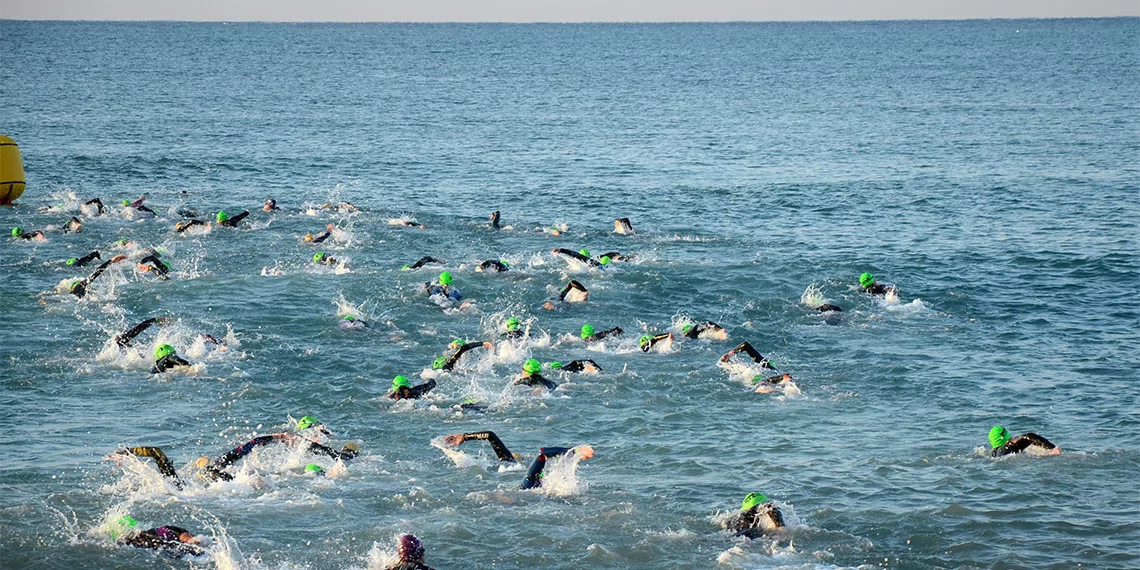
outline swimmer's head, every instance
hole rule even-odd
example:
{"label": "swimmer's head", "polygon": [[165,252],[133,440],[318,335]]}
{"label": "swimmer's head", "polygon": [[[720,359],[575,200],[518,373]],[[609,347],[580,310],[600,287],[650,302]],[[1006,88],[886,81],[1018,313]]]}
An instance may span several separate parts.
{"label": "swimmer's head", "polygon": [[398,375],[393,378],[392,384],[392,391],[396,391],[402,388],[407,388],[411,386],[406,376],[402,375]]}
{"label": "swimmer's head", "polygon": [[638,342],[638,347],[644,348],[650,345],[653,337],[650,335],[643,335]]}
{"label": "swimmer's head", "polygon": [[423,545],[419,539],[413,535],[405,534],[399,538],[397,550],[401,562],[422,562],[425,554]]}
{"label": "swimmer's head", "polygon": [[315,239],[312,233],[307,233],[303,238],[305,242],[311,242]]}
{"label": "swimmer's head", "polygon": [[586,257],[591,257],[591,254],[588,249],[584,248],[583,248],[578,252],[582,255]]}
{"label": "swimmer's head", "polygon": [[988,438],[992,448],[997,448],[1001,447],[1010,440],[1010,435],[1007,429],[1002,426],[996,425],[991,428]]}
{"label": "swimmer's head", "polygon": [[446,357],[440,356],[433,361],[432,366],[433,369],[442,369],[446,363],[447,360]]}
{"label": "swimmer's head", "polygon": [[562,368],[563,364],[561,362],[556,361],[548,363],[548,367],[553,370],[557,370]]}
{"label": "swimmer's head", "polygon": [[301,431],[309,428],[319,424],[318,419],[310,415],[306,415],[299,419],[296,426],[296,431]]}
{"label": "swimmer's head", "polygon": [[17,238],[21,237],[24,233],[24,230],[20,227],[17,226],[12,228],[11,234],[13,238]]}
{"label": "swimmer's head", "polygon": [[508,268],[510,267],[510,263],[505,260],[500,260],[500,262],[504,267]]}
{"label": "swimmer's head", "polygon": [[195,462],[195,466],[200,469],[206,468],[210,463],[209,457],[205,456],[200,456]]}
{"label": "swimmer's head", "polygon": [[770,499],[761,493],[749,493],[744,499],[742,503],[742,510],[747,510],[757,505],[763,504]]}
{"label": "swimmer's head", "polygon": [[351,323],[356,321],[355,317],[351,315],[346,315],[341,319],[344,321],[350,322]]}
{"label": "swimmer's head", "polygon": [[313,261],[317,263],[321,263],[326,257],[328,255],[324,252],[318,252],[313,255]]}
{"label": "swimmer's head", "polygon": [[859,280],[860,286],[865,288],[874,285],[875,282],[874,277],[871,273],[865,272],[860,275]]}
{"label": "swimmer's head", "polygon": [[541,363],[537,359],[531,358],[526,361],[523,366],[523,371],[529,374],[538,374],[541,370]]}
{"label": "swimmer's head", "polygon": [[218,223],[222,223],[228,220],[229,218],[228,214],[224,211],[219,211],[216,215],[216,220]]}
{"label": "swimmer's head", "polygon": [[72,257],[74,258],[70,258],[66,261],[66,265],[70,266],[75,264],[78,260],[79,259]]}
{"label": "swimmer's head", "polygon": [[305,468],[305,474],[312,474],[318,476],[325,475],[325,470],[320,466],[316,464],[308,464]]}
{"label": "swimmer's head", "polygon": [[126,199],[125,199],[121,202],[122,206],[129,206],[130,204],[130,200]]}
{"label": "swimmer's head", "polygon": [[159,360],[175,353],[175,349],[171,345],[167,344],[159,344],[154,351],[155,360]]}
{"label": "swimmer's head", "polygon": [[692,324],[686,324],[682,329],[682,333],[684,334],[688,334],[694,327],[694,325]]}
{"label": "swimmer's head", "polygon": [[521,324],[518,318],[514,317],[511,317],[506,320],[505,326],[508,331],[513,331],[518,330]]}
{"label": "swimmer's head", "polygon": [[124,515],[117,520],[115,526],[109,531],[113,539],[117,539],[122,534],[139,525],[136,520],[129,516]]}
{"label": "swimmer's head", "polygon": [[588,324],[584,324],[581,329],[580,336],[582,339],[586,339],[591,336],[595,334],[595,329],[592,325]]}
{"label": "swimmer's head", "polygon": [[612,259],[610,256],[602,256],[599,260],[602,266],[606,266],[611,263]]}
{"label": "swimmer's head", "polygon": [[439,276],[439,284],[449,286],[453,283],[452,275],[446,271],[442,271]]}

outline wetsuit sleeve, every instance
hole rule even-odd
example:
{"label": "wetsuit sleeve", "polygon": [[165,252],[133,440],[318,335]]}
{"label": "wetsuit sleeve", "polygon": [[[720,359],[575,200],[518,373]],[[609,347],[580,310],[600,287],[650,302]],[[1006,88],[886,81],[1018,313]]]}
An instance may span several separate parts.
{"label": "wetsuit sleeve", "polygon": [[584,361],[580,360],[576,360],[568,363],[562,366],[561,370],[568,372],[574,373],[581,372],[584,368]]}
{"label": "wetsuit sleeve", "polygon": [[216,469],[222,469],[231,465],[252,452],[255,448],[277,442],[287,442],[291,440],[295,437],[290,434],[281,433],[256,437],[245,443],[237,447],[218,458],[210,465]]}
{"label": "wetsuit sleeve", "polygon": [[110,265],[114,263],[113,259],[104,262],[94,270],[92,274],[86,279],[87,283],[89,284],[99,277]]}
{"label": "wetsuit sleeve", "polygon": [[521,486],[522,489],[529,489],[541,486],[541,477],[547,461],[547,459],[559,456],[571,451],[572,448],[553,447],[541,448],[539,454],[530,466]]}
{"label": "wetsuit sleeve", "polygon": [[408,267],[408,269],[417,269],[428,263],[443,263],[443,261],[430,256],[424,256]]}
{"label": "wetsuit sleeve", "polygon": [[71,266],[77,267],[81,267],[87,264],[94,259],[101,259],[100,252],[98,251],[93,251],[77,259]]}
{"label": "wetsuit sleeve", "polygon": [[321,243],[331,236],[331,231],[326,231],[321,234],[313,238],[312,243]]}
{"label": "wetsuit sleeve", "polygon": [[454,354],[446,361],[442,368],[445,370],[451,370],[455,365],[463,354],[472,349],[477,348],[482,346],[482,342],[474,342],[470,343],[467,343],[458,348]]}
{"label": "wetsuit sleeve", "polygon": [[228,219],[226,225],[233,227],[239,223],[251,213],[248,211],[244,211]]}
{"label": "wetsuit sleeve", "polygon": [[493,431],[479,431],[481,432],[465,433],[464,440],[485,440],[489,442],[498,459],[504,462],[516,462],[515,458],[498,436]]}
{"label": "wetsuit sleeve", "polygon": [[701,334],[708,331],[714,331],[718,330],[722,328],[717,324],[713,322],[709,321],[698,325],[689,331],[694,335],[689,338],[696,338]]}
{"label": "wetsuit sleeve", "polygon": [[314,454],[325,455],[335,459],[341,458],[341,454],[332,448],[316,442],[308,441],[308,450]]}
{"label": "wetsuit sleeve", "polygon": [[1030,432],[1014,438],[1003,447],[1004,452],[1000,455],[1022,452],[1027,448],[1034,445],[1042,447],[1046,449],[1054,449],[1056,446],[1044,438],[1034,433]]}
{"label": "wetsuit sleeve", "polygon": [[615,335],[619,335],[623,334],[623,329],[619,327],[614,327],[604,331],[599,332],[595,334],[595,339],[598,340],[604,339],[606,336]]}
{"label": "wetsuit sleeve", "polygon": [[133,339],[153,325],[158,320],[155,318],[150,318],[139,323],[121,335],[117,336],[115,340],[118,346],[123,347],[129,346],[133,340]]}
{"label": "wetsuit sleeve", "polygon": [[583,292],[587,292],[587,289],[580,283],[575,280],[571,280],[561,291],[559,297],[560,300],[564,301],[566,296],[570,291],[572,289],[578,290]]}
{"label": "wetsuit sleeve", "polygon": [[751,344],[746,341],[729,351],[722,359],[722,361],[726,361],[730,357],[741,352],[746,353],[756,363],[764,363],[764,358]]}
{"label": "wetsuit sleeve", "polygon": [[427,393],[436,387],[436,382],[434,379],[430,379],[429,381],[411,388],[412,398],[420,398]]}
{"label": "wetsuit sleeve", "polygon": [[161,449],[157,447],[132,447],[124,450],[135,456],[142,457],[149,457],[154,459],[157,467],[162,475],[172,479],[178,488],[182,488],[182,482],[177,472],[172,463]]}

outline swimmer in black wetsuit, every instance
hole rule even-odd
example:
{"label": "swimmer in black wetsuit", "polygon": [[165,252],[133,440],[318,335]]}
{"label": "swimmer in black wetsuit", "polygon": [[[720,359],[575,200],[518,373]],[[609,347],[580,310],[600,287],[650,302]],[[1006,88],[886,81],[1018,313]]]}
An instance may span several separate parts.
{"label": "swimmer in black wetsuit", "polygon": [[638,345],[643,352],[650,352],[657,343],[668,340],[671,341],[673,337],[672,333],[663,333],[665,334],[651,335],[644,335],[639,338]]}
{"label": "swimmer in black wetsuit", "polygon": [[95,259],[101,259],[100,252],[96,250],[78,258],[71,258],[66,261],[66,265],[74,267],[83,267],[91,261]]}
{"label": "swimmer in black wetsuit", "polygon": [[276,443],[283,443],[293,445],[303,446],[305,450],[315,454],[322,454],[334,459],[349,460],[357,456],[357,448],[355,444],[350,442],[339,452],[329,447],[299,436],[287,433],[275,433],[256,437],[213,460],[203,456],[197,460],[196,465],[201,470],[203,476],[213,481],[222,480],[229,481],[234,477],[224,470],[250,453],[258,447]]}
{"label": "swimmer in black wetsuit", "polygon": [[727,339],[727,333],[725,329],[719,325],[711,321],[707,321],[699,324],[687,324],[682,329],[683,336],[689,339],[696,339],[701,338],[723,340]]}
{"label": "swimmer in black wetsuit", "polygon": [[762,368],[768,368],[776,371],[775,366],[755,349],[748,341],[742,343],[725,354],[718,361],[722,363],[728,363],[733,356],[742,352],[746,353],[754,362],[760,364]]}
{"label": "swimmer in black wetsuit", "polygon": [[588,324],[584,324],[580,331],[580,338],[586,342],[594,342],[602,340],[608,336],[618,336],[623,334],[623,329],[617,326],[603,331],[596,331],[592,325]]}
{"label": "swimmer in black wetsuit", "polygon": [[[611,261],[630,261],[636,258],[638,256],[635,254],[622,254],[618,252],[614,251],[615,252],[607,252],[602,255],[600,259],[607,258]],[[603,263],[603,265],[608,265],[609,261]]]}
{"label": "swimmer in black wetsuit", "polygon": [[11,235],[13,239],[30,240],[45,240],[46,238],[42,231],[27,232],[22,228],[17,226],[12,228]]}
{"label": "swimmer in black wetsuit", "polygon": [[417,269],[429,263],[442,264],[447,263],[443,260],[429,256],[424,256],[411,265],[405,265],[400,269],[403,271]]}
{"label": "swimmer in black wetsuit", "polygon": [[174,557],[181,557],[187,555],[198,556],[206,552],[200,545],[200,540],[187,530],[177,526],[167,525],[141,531],[133,530],[137,523],[133,518],[124,516],[119,521],[120,528],[125,528],[127,532],[116,540],[118,544],[155,550]]}
{"label": "swimmer in black wetsuit", "polygon": [[413,535],[405,534],[399,540],[397,550],[399,561],[394,565],[386,567],[384,570],[434,570],[424,564],[425,550],[420,540]]}
{"label": "swimmer in black wetsuit", "polygon": [[774,391],[775,387],[787,387],[789,384],[794,385],[794,380],[790,374],[779,374],[765,378],[759,375],[752,378],[751,382],[757,385],[755,393],[769,393]]}
{"label": "swimmer in black wetsuit", "polygon": [[615,219],[614,226],[615,226],[614,233],[623,234],[628,234],[633,233],[633,229],[629,218],[627,217]]}
{"label": "swimmer in black wetsuit", "polygon": [[116,255],[96,268],[87,278],[74,282],[70,286],[70,293],[80,298],[86,295],[88,286],[96,279],[111,265],[127,259],[127,255]]}
{"label": "swimmer in black wetsuit", "polygon": [[521,323],[519,319],[515,317],[510,317],[505,322],[503,336],[509,339],[516,339],[524,337],[525,333],[521,328]]}
{"label": "swimmer in black wetsuit", "polygon": [[1060,448],[1043,437],[1031,432],[1012,438],[1004,426],[993,426],[990,431],[988,437],[991,447],[990,457],[997,457],[1012,454],[1020,453],[1031,447],[1045,451],[1052,455],[1060,454]]}
{"label": "swimmer in black wetsuit", "polygon": [[571,373],[595,373],[603,370],[601,366],[591,359],[583,359],[572,361],[564,364],[556,361],[548,364],[548,367],[552,370],[558,370]]}
{"label": "swimmer in black wetsuit", "polygon": [[494,345],[489,342],[471,342],[465,343],[457,340],[452,342],[449,347],[454,349],[453,354],[449,357],[439,357],[433,362],[432,369],[441,369],[447,371],[452,370],[460,358],[467,352],[475,348],[483,347],[489,350],[494,350]]}
{"label": "swimmer in black wetsuit", "polygon": [[133,447],[120,449],[114,452],[109,458],[115,459],[115,456],[130,455],[138,457],[146,457],[153,458],[160,473],[164,476],[172,480],[173,484],[179,489],[183,489],[183,483],[172,463],[168,458],[161,448],[155,447],[144,446],[142,447]]}
{"label": "swimmer in black wetsuit", "polygon": [[893,290],[897,293],[897,289],[894,285],[876,283],[874,276],[870,272],[865,272],[860,275],[859,280],[860,287],[867,293],[878,296],[882,296]]}
{"label": "swimmer in black wetsuit", "polygon": [[525,490],[540,487],[542,484],[543,473],[547,460],[568,453],[574,453],[582,460],[588,460],[592,458],[594,454],[593,448],[588,445],[582,445],[571,448],[557,447],[544,447],[539,450],[539,454],[530,466],[520,488]]}
{"label": "swimmer in black wetsuit", "polygon": [[193,227],[198,226],[209,226],[208,223],[195,219],[186,220],[177,222],[174,228],[176,233],[183,233]]}
{"label": "swimmer in black wetsuit", "polygon": [[155,349],[154,354],[156,360],[150,374],[155,374],[162,373],[177,367],[188,367],[192,365],[189,362],[177,355],[175,350],[170,344],[160,344]]}
{"label": "swimmer in black wetsuit", "polygon": [[326,231],[320,234],[315,236],[311,233],[306,234],[303,239],[305,242],[312,243],[321,243],[327,240],[331,235],[331,231],[332,225],[331,223],[326,226]]}
{"label": "swimmer in black wetsuit", "polygon": [[402,375],[397,375],[393,380],[391,390],[386,397],[394,400],[413,399],[418,399],[436,387],[436,381],[430,378],[427,382],[411,387],[407,377]]}
{"label": "swimmer in black wetsuit", "polygon": [[228,227],[234,227],[250,214],[249,211],[244,211],[236,215],[231,217],[223,210],[216,213],[216,221],[218,225]]}
{"label": "swimmer in black wetsuit", "polygon": [[141,212],[145,212],[157,216],[157,212],[151,209],[143,204],[147,197],[145,195],[133,202],[127,199],[122,200],[121,206],[129,207]]}
{"label": "swimmer in black wetsuit", "polygon": [[170,319],[166,317],[156,317],[144,320],[125,332],[115,336],[113,340],[119,348],[124,348],[131,345],[134,338],[155,324],[166,324],[170,322]]}
{"label": "swimmer in black wetsuit", "polygon": [[500,210],[496,210],[491,213],[490,218],[490,228],[495,229],[501,229],[500,214]]}
{"label": "swimmer in black wetsuit", "polygon": [[367,322],[352,315],[344,315],[338,324],[338,328],[343,329],[365,329],[369,328],[369,324]]}
{"label": "swimmer in black wetsuit", "polygon": [[318,252],[313,255],[312,259],[314,263],[320,264],[324,265],[335,266],[340,262],[331,256],[324,252]]}
{"label": "swimmer in black wetsuit", "polygon": [[600,267],[602,264],[597,260],[592,259],[588,250],[584,249],[577,252],[564,248],[556,248],[552,250],[552,254],[561,254],[594,267]]}
{"label": "swimmer in black wetsuit", "polygon": [[509,271],[510,267],[508,262],[500,260],[485,260],[474,270],[477,272],[504,272]]}
{"label": "swimmer in black wetsuit", "polygon": [[160,279],[164,280],[168,279],[171,266],[168,262],[161,260],[158,253],[154,252],[144,257],[137,262],[137,269],[141,272],[154,272]]}
{"label": "swimmer in black wetsuit", "polygon": [[269,198],[271,199],[267,199],[262,209],[262,210],[266,212],[277,211],[282,210],[278,207],[275,199]]}
{"label": "swimmer in black wetsuit", "polygon": [[736,536],[745,536],[749,538],[756,538],[785,527],[781,511],[764,495],[760,493],[750,493],[745,498],[742,504],[741,511],[723,523],[726,529],[734,531]]}
{"label": "swimmer in black wetsuit", "polygon": [[536,359],[531,358],[524,363],[522,375],[513,381],[511,385],[541,386],[553,391],[558,385],[545,378],[541,374],[541,363]]}
{"label": "swimmer in black wetsuit", "polygon": [[518,457],[510,452],[510,451],[496,434],[491,431],[479,431],[470,433],[460,433],[450,434],[444,437],[443,442],[452,447],[457,447],[466,441],[473,440],[485,440],[489,442],[499,461],[509,463],[517,463]]}
{"label": "swimmer in black wetsuit", "polygon": [[62,228],[65,233],[78,233],[82,231],[83,225],[81,221],[77,218],[73,216],[68,221],[63,224]]}
{"label": "swimmer in black wetsuit", "polygon": [[[104,205],[99,198],[94,198],[85,202],[82,206],[96,206],[95,215],[101,215],[105,213],[105,209]],[[90,215],[89,210],[81,207],[85,214]]]}

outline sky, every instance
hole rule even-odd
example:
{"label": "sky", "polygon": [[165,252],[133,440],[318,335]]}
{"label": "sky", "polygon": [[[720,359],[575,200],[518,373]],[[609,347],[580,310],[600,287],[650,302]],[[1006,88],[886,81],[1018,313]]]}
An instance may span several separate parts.
{"label": "sky", "polygon": [[0,0],[0,19],[248,21],[344,21],[491,22],[617,22],[863,20],[1090,17],[1119,16],[1140,16],[1140,0],[707,0],[46,0]]}

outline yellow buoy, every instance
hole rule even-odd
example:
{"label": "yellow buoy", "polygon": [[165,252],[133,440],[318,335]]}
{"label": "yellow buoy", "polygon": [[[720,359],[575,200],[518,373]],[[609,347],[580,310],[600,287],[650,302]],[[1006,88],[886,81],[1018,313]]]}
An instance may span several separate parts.
{"label": "yellow buoy", "polygon": [[0,205],[10,205],[21,196],[25,189],[25,175],[18,145],[8,136],[0,135]]}

